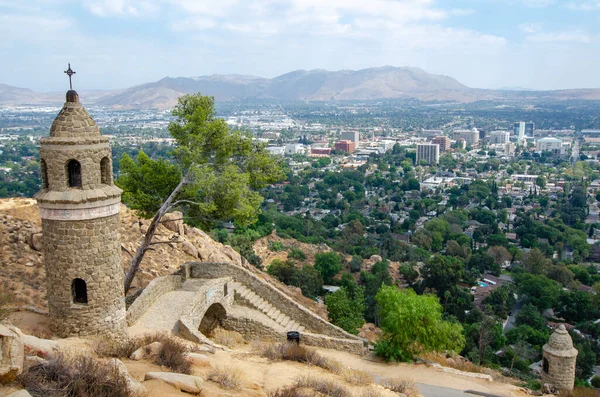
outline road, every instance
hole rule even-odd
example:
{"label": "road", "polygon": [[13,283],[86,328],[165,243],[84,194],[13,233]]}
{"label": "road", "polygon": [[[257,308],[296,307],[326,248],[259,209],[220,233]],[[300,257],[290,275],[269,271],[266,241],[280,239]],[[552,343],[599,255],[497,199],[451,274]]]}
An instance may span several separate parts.
{"label": "road", "polygon": [[510,330],[516,327],[516,316],[518,312],[521,308],[523,303],[518,300],[517,301],[513,307],[511,313],[506,322],[503,329],[503,333],[505,333]]}

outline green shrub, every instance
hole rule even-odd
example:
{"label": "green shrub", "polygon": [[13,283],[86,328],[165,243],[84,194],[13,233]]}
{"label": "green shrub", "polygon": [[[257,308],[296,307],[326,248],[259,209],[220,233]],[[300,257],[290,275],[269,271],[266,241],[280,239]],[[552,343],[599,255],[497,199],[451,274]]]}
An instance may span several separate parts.
{"label": "green shrub", "polygon": [[600,388],[600,377],[598,376],[593,376],[591,380],[591,385],[596,388]]}
{"label": "green shrub", "polygon": [[529,380],[525,385],[526,388],[537,391],[541,390],[542,385],[540,381],[531,379],[533,380]]}
{"label": "green shrub", "polygon": [[306,260],[306,255],[301,249],[294,247],[292,247],[288,254],[288,258],[293,259],[295,259],[301,261]]}
{"label": "green shrub", "polygon": [[279,252],[283,250],[284,250],[284,246],[282,242],[277,241],[273,241],[269,243],[269,250],[273,252]]}

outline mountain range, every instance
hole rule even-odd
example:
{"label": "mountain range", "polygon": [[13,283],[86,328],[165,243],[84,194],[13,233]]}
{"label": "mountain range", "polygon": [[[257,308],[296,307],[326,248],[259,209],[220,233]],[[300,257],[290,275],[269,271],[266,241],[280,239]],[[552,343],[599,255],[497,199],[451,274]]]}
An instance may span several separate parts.
{"label": "mountain range", "polygon": [[[428,73],[418,68],[386,66],[355,71],[297,70],[271,79],[244,75],[217,75],[194,77],[166,77],[156,82],[147,83],[120,90],[80,92],[80,96],[86,104],[119,109],[167,109],[176,104],[178,97],[184,94],[199,92],[214,96],[217,101],[231,101],[260,99],[288,101],[298,100],[311,101],[375,100],[380,99],[417,99],[423,101],[440,101],[473,102],[481,100],[515,101],[556,100],[600,100],[600,89],[581,89],[548,91],[516,90],[494,90],[470,88],[450,77]],[[26,89],[0,84],[0,106],[35,105],[59,105],[64,99],[64,93],[39,93]]]}

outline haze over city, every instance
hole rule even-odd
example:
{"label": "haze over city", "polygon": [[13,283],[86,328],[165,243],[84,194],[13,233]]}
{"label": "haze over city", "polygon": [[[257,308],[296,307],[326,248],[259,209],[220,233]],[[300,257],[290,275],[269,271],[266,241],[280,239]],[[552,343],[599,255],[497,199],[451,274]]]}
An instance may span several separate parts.
{"label": "haze over city", "polygon": [[600,57],[597,21],[600,10],[600,2],[588,0],[520,0],[498,1],[461,0],[343,1],[291,0],[210,1],[170,0],[115,0],[83,1],[33,0],[18,2],[0,0],[0,52],[5,61],[0,65],[1,83],[41,91],[61,91],[65,86],[63,72],[67,60],[78,67],[77,88],[82,89],[115,89],[158,80],[164,77],[193,76],[217,74],[241,74],[273,77],[298,69],[357,69],[387,65],[420,67],[428,72],[450,76],[473,88],[504,88],[551,89],[600,87],[600,77],[595,69]]}

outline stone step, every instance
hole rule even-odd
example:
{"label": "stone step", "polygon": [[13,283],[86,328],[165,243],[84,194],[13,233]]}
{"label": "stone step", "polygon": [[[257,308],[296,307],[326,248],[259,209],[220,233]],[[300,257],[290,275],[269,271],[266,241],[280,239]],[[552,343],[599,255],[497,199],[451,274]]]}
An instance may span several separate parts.
{"label": "stone step", "polygon": [[280,323],[284,328],[288,326],[286,325],[291,322],[291,319],[286,315],[282,321]]}
{"label": "stone step", "polygon": [[262,310],[270,304],[265,300],[263,300],[257,307],[257,309],[260,311],[264,311]]}
{"label": "stone step", "polygon": [[305,329],[305,327],[300,325],[297,330],[300,332],[303,332]]}
{"label": "stone step", "polygon": [[264,300],[259,296],[255,294],[254,295],[250,302],[254,307],[258,307]]}
{"label": "stone step", "polygon": [[287,324],[286,329],[289,331],[296,331],[298,326],[298,324],[294,321],[293,320],[289,323]]}
{"label": "stone step", "polygon": [[274,314],[277,310],[274,306],[271,306],[270,310],[266,313],[267,316],[271,318],[272,318]]}
{"label": "stone step", "polygon": [[288,317],[284,314],[282,313],[281,312],[275,320],[275,322],[279,323],[280,325],[281,323],[281,321],[286,317]]}
{"label": "stone step", "polygon": [[249,289],[245,287],[243,287],[243,288],[239,290],[241,291],[240,296],[241,298],[245,298],[250,294],[253,292]]}
{"label": "stone step", "polygon": [[272,309],[273,305],[267,302],[267,305],[266,306],[262,308],[262,312],[266,314]]}

